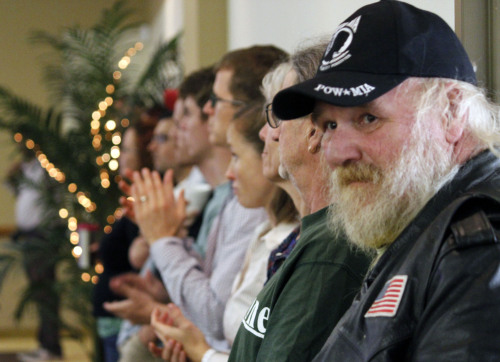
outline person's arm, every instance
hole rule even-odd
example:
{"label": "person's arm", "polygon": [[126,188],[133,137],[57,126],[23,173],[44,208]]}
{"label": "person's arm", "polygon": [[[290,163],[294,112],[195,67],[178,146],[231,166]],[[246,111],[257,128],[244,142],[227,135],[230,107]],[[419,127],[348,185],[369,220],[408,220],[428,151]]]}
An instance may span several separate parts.
{"label": "person's arm", "polygon": [[116,293],[125,297],[125,300],[104,303],[103,306],[107,311],[116,315],[121,318],[129,320],[135,324],[145,324],[149,323],[150,316],[154,307],[170,301],[168,294],[162,282],[154,277],[151,271],[143,268],[144,275],[138,275],[134,273],[128,273],[117,276],[110,281],[110,288]]}
{"label": "person's arm", "polygon": [[265,361],[309,361],[317,354],[335,325],[350,305],[361,284],[361,280],[352,275],[342,264],[312,262],[299,265],[282,288],[281,292],[272,309],[267,325],[267,329],[258,354],[258,360]]}
{"label": "person's arm", "polygon": [[498,242],[490,241],[489,243],[453,250],[446,254],[439,263],[432,276],[425,308],[422,314],[423,318],[419,321],[413,340],[414,344],[408,355],[415,361],[435,361],[466,360],[483,361],[495,359],[500,355],[500,349],[497,338],[500,334],[500,278],[500,247]]}
{"label": "person's arm", "polygon": [[198,260],[190,256],[182,245],[181,239],[169,238],[153,244],[151,251],[155,264],[160,271],[173,302],[179,306],[186,315],[190,319],[201,329],[208,339],[224,340],[222,323],[225,306],[230,294],[233,281],[240,268],[250,241],[254,236],[255,228],[266,218],[264,210],[250,210],[242,207],[233,198],[214,222],[212,228],[216,227],[216,234],[210,236],[208,246],[210,248],[216,247],[212,258],[207,247],[207,257],[213,261],[209,264],[202,268]]}
{"label": "person's arm", "polygon": [[104,309],[120,318],[128,320],[135,324],[148,324],[152,310],[156,307],[160,307],[161,303],[155,301],[151,295],[138,289],[126,286],[122,288],[125,290],[124,295],[128,298],[120,301],[102,303],[104,308]]}
{"label": "person's arm", "polygon": [[149,245],[147,241],[143,236],[139,235],[133,241],[128,251],[128,256],[130,264],[136,269],[141,269],[144,264],[149,256]]}

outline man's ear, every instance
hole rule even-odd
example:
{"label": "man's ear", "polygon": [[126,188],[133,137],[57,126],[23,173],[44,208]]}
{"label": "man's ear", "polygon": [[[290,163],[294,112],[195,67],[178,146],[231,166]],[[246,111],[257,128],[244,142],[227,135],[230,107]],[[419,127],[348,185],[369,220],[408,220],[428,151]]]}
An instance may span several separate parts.
{"label": "man's ear", "polygon": [[307,135],[308,149],[308,151],[312,154],[318,153],[321,147],[321,142],[323,134],[317,127],[311,124],[309,127]]}
{"label": "man's ear", "polygon": [[450,88],[447,93],[448,106],[443,116],[444,127],[446,140],[449,144],[455,144],[463,137],[465,125],[465,120],[467,115],[461,113],[459,105],[462,97],[461,92],[455,88]]}

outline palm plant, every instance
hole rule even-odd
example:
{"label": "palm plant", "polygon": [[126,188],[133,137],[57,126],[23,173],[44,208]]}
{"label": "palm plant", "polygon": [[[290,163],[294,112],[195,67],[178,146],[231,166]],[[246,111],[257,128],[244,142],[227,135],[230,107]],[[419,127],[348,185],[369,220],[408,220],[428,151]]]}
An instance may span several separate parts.
{"label": "palm plant", "polygon": [[[18,142],[24,142],[35,154],[51,176],[59,182],[51,181],[51,187],[44,190],[44,203],[48,211],[44,223],[50,235],[50,242],[41,250],[13,244],[0,255],[0,288],[6,274],[15,261],[26,257],[35,251],[51,257],[46,259],[64,271],[54,287],[63,302],[63,306],[74,311],[79,317],[83,330],[61,320],[61,324],[76,338],[80,338],[85,329],[93,328],[89,323],[91,284],[82,281],[82,273],[72,255],[73,246],[69,242],[70,230],[59,222],[58,210],[63,209],[78,221],[98,225],[102,234],[105,225],[112,222],[118,203],[119,191],[114,181],[117,175],[111,155],[119,143],[120,135],[127,123],[128,112],[135,107],[147,107],[162,103],[164,89],[178,85],[182,72],[177,60],[178,36],[164,44],[160,44],[152,54],[149,63],[142,67],[127,66],[133,56],[141,47],[136,41],[128,41],[131,30],[136,29],[140,24],[129,21],[134,10],[121,0],[103,13],[96,25],[86,30],[76,26],[68,28],[61,34],[53,35],[40,31],[33,33],[31,39],[34,43],[48,46],[56,57],[56,62],[44,65],[44,79],[54,104],[45,110],[0,86],[0,126],[13,134]],[[31,297],[39,286],[29,285],[19,302],[16,317],[21,318],[25,306],[32,301]],[[88,268],[87,272],[90,277],[95,276],[95,271]]]}

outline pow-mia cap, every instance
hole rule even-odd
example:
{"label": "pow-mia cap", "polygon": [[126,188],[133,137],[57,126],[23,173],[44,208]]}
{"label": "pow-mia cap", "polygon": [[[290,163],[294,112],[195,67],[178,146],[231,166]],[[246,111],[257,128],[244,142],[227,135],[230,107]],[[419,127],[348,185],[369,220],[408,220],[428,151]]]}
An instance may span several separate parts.
{"label": "pow-mia cap", "polygon": [[372,101],[395,87],[410,77],[434,77],[455,79],[476,84],[476,77],[471,63],[463,47],[452,29],[438,16],[403,2],[391,0],[382,1],[362,7],[341,24],[335,31],[327,48],[314,78],[281,91],[274,97],[272,108],[277,117],[284,120],[295,119],[311,113],[317,100],[339,106],[356,106]]}

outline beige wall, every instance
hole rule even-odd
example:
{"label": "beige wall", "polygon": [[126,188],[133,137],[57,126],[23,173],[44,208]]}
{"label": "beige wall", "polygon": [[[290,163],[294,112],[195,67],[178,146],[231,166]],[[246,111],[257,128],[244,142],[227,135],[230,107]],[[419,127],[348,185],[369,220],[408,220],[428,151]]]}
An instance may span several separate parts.
{"label": "beige wall", "polygon": [[227,52],[227,11],[226,0],[193,0],[184,2],[185,9],[184,16],[184,26],[183,53],[185,70],[187,74],[203,66],[208,66],[219,60],[223,54]]}

